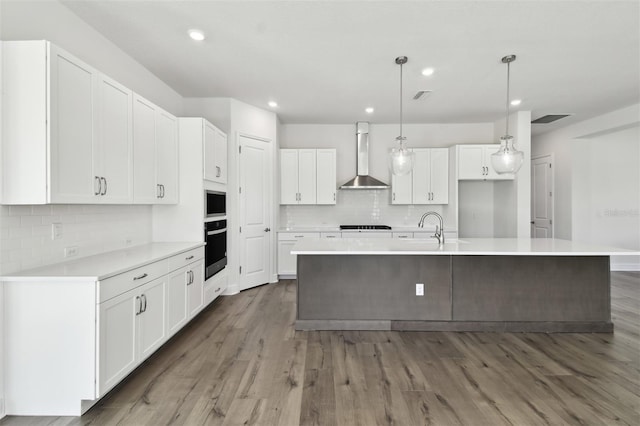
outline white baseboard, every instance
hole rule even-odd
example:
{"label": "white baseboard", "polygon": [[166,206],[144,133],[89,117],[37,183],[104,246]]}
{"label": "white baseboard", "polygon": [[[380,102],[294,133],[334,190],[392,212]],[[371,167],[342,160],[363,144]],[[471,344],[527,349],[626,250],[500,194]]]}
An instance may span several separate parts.
{"label": "white baseboard", "polygon": [[610,266],[610,270],[613,271],[640,271],[640,264],[636,263],[611,263]]}

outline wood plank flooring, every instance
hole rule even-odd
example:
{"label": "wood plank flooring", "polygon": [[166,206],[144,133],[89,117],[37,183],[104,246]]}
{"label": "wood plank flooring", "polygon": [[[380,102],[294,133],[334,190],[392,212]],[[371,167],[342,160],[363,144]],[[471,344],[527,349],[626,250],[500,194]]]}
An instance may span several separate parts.
{"label": "wood plank flooring", "polygon": [[614,334],[530,334],[344,331],[294,332],[296,284],[290,280],[249,290],[234,296],[219,299],[82,417],[8,417],[0,421],[2,425],[370,425],[640,425],[640,273],[612,272],[612,309],[615,326]]}

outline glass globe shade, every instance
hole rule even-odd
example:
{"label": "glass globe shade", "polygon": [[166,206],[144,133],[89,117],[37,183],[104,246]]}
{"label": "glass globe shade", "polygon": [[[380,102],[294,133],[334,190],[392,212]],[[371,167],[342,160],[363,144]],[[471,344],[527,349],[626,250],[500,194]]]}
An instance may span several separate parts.
{"label": "glass globe shade", "polygon": [[389,166],[391,171],[393,175],[399,176],[409,174],[412,170],[414,165],[415,153],[406,148],[402,143],[399,147],[392,149],[389,160]]}
{"label": "glass globe shade", "polygon": [[501,145],[499,150],[491,155],[491,163],[494,170],[499,174],[516,174],[524,162],[524,153],[516,149],[514,145],[514,141],[512,136],[507,135],[502,137],[501,138]]}

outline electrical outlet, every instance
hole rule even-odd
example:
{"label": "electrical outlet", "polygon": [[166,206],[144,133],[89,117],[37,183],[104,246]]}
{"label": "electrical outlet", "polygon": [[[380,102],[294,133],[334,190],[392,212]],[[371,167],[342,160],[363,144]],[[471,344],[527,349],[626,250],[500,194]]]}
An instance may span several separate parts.
{"label": "electrical outlet", "polygon": [[65,258],[77,256],[79,252],[79,250],[78,246],[69,246],[71,247],[66,247],[64,250],[64,256]]}
{"label": "electrical outlet", "polygon": [[416,283],[416,296],[424,296],[424,284],[422,283]]}
{"label": "electrical outlet", "polygon": [[51,239],[53,240],[57,240],[62,238],[63,232],[63,228],[61,223],[52,223],[51,234]]}

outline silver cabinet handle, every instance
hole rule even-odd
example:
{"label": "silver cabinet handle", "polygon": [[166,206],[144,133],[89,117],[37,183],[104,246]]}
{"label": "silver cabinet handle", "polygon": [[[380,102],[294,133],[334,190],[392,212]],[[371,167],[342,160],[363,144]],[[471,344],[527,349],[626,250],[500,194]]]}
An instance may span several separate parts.
{"label": "silver cabinet handle", "polygon": [[298,235],[294,236],[294,238],[304,238],[304,236],[302,235]]}
{"label": "silver cabinet handle", "polygon": [[222,289],[219,287],[217,288],[216,288],[214,292],[216,293],[220,291]]}
{"label": "silver cabinet handle", "polygon": [[160,198],[164,198],[165,196],[165,186],[162,184],[160,184],[160,191],[161,193]]}
{"label": "silver cabinet handle", "polygon": [[142,313],[147,311],[147,299],[145,294],[143,294],[142,293],[141,298],[144,302],[144,306],[141,311]]}
{"label": "silver cabinet handle", "polygon": [[141,275],[133,278],[133,280],[137,280],[142,279],[148,276],[148,274],[146,273],[144,273]]}
{"label": "silver cabinet handle", "polygon": [[220,177],[221,175],[221,168],[218,166],[216,166],[216,177]]}
{"label": "silver cabinet handle", "polygon": [[337,237],[333,235],[330,235],[326,236],[326,238],[335,238]]}
{"label": "silver cabinet handle", "polygon": [[161,188],[160,184],[155,185],[157,186],[157,192],[156,190],[157,196],[157,198],[161,198],[160,191],[160,186]]}
{"label": "silver cabinet handle", "polygon": [[140,314],[141,313],[142,305],[140,296],[136,296],[136,310],[135,314],[136,316]]}
{"label": "silver cabinet handle", "polygon": [[334,191],[333,196],[333,201],[336,201],[336,194]]}
{"label": "silver cabinet handle", "polygon": [[102,193],[99,195],[105,196],[107,192],[107,181],[105,177],[101,177],[100,179],[104,182],[104,189]]}
{"label": "silver cabinet handle", "polygon": [[270,228],[268,227],[264,229],[264,232],[270,232]]}
{"label": "silver cabinet handle", "polygon": [[396,196],[395,191],[392,195],[392,200],[395,201],[396,200]]}
{"label": "silver cabinet handle", "polygon": [[185,260],[189,260],[194,258],[194,255],[193,255],[186,257]]}
{"label": "silver cabinet handle", "polygon": [[187,282],[186,284],[187,286],[192,284],[193,282],[193,273],[192,271],[188,271],[186,272],[187,278]]}
{"label": "silver cabinet handle", "polygon": [[[94,178],[95,181],[94,184],[94,195],[100,195],[102,191],[102,185],[100,177],[96,176]],[[95,190],[96,186],[95,182],[97,182],[98,183],[98,187],[97,191]]]}

